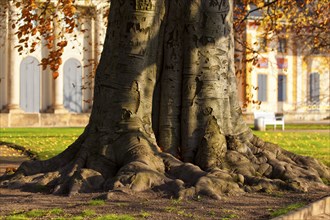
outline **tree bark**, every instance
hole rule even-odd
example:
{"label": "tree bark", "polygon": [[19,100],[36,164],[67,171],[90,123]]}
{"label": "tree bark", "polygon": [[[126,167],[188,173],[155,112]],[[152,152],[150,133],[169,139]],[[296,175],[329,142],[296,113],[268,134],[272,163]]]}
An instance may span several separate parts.
{"label": "tree bark", "polygon": [[323,184],[330,181],[329,168],[311,158],[301,156],[282,150],[279,146],[265,142],[254,136],[242,119],[242,114],[238,102],[234,68],[233,17],[233,1],[179,0],[160,0],[140,1],[125,0],[112,2],[104,47],[95,80],[94,102],[89,124],[77,141],[61,154],[49,160],[23,163],[14,176],[2,176],[2,185],[20,188],[38,189],[42,188],[53,193],[71,193],[122,189],[141,191],[149,189],[160,189],[180,197],[186,197],[203,194],[219,199],[221,194],[249,191],[261,191],[277,189],[306,190],[312,186],[327,187]]}

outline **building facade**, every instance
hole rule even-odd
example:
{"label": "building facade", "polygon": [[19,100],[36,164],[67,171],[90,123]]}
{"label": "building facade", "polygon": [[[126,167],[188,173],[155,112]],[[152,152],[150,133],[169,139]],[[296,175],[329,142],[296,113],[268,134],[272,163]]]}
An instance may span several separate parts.
{"label": "building facade", "polygon": [[[295,38],[287,34],[272,36],[265,38],[263,28],[257,23],[258,15],[252,16],[247,20],[245,32],[238,36],[248,43],[245,47],[238,48],[236,62],[239,69],[242,70],[238,75],[239,91],[239,97],[243,107],[243,113],[251,120],[253,111],[262,111],[279,113],[284,115],[287,120],[301,121],[306,120],[318,120],[329,119],[330,113],[330,53],[319,53],[313,54],[297,43]],[[259,52],[254,54],[248,52],[248,48],[252,49]],[[251,60],[254,57],[255,62],[245,62],[241,60]]]}
{"label": "building facade", "polygon": [[[49,49],[41,43],[37,45],[36,50],[32,53],[23,51],[22,54],[15,48],[18,44],[18,40],[16,35],[17,29],[13,29],[12,27],[20,13],[17,9],[12,1],[4,0],[0,0],[0,24],[1,28],[0,41],[0,127],[15,126],[71,126],[79,126],[87,123],[88,115],[91,109],[93,74],[96,64],[99,59],[106,30],[104,14],[107,9],[105,1],[76,1],[77,12],[81,14],[77,18],[77,26],[74,30],[73,34],[66,36],[68,44],[64,50],[62,57],[62,64],[58,70],[59,76],[54,80],[52,76],[52,71],[48,68],[44,71],[41,65],[41,60],[49,54]],[[53,23],[52,26],[55,32],[56,25],[62,25]]]}

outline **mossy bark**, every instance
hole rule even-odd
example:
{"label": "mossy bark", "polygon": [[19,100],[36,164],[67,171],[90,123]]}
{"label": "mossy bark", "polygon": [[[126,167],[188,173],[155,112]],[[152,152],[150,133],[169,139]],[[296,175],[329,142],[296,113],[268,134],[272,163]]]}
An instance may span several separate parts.
{"label": "mossy bark", "polygon": [[231,1],[181,0],[127,1],[113,1],[110,9],[109,22],[103,51],[95,80],[94,102],[90,121],[83,134],[69,148],[59,155],[47,161],[32,161],[23,163],[14,175],[2,177],[2,186],[31,189],[40,187],[53,193],[70,194],[81,192],[102,191],[125,189],[133,191],[143,191],[149,189],[164,190],[179,197],[184,197],[202,194],[218,199],[224,193],[281,189],[306,191],[311,186],[326,187],[322,182],[330,179],[329,168],[311,158],[301,156],[282,150],[279,146],[265,142],[254,136],[242,119],[242,115],[238,102],[233,62],[234,54],[232,19],[233,6]]}

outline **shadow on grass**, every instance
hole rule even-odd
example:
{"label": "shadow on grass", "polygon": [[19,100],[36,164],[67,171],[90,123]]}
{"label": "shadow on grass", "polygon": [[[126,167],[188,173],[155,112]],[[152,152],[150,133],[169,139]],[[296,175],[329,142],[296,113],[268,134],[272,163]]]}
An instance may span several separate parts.
{"label": "shadow on grass", "polygon": [[21,151],[21,152],[32,160],[38,160],[40,159],[38,155],[32,151],[29,150],[24,147],[13,143],[5,142],[0,141],[0,145],[3,145],[16,150]]}

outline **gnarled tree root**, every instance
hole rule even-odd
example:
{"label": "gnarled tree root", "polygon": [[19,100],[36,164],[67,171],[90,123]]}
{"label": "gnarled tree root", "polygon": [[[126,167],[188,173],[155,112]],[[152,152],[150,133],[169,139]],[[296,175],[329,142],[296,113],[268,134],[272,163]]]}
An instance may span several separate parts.
{"label": "gnarled tree root", "polygon": [[75,193],[116,190],[128,190],[132,192],[137,192],[151,189],[165,191],[171,195],[179,198],[192,197],[196,195],[206,195],[219,200],[223,194],[238,193],[254,191],[290,190],[305,191],[314,186],[330,189],[324,184],[330,180],[329,168],[312,158],[297,155],[284,150],[277,145],[265,142],[254,135],[249,141],[243,142],[232,136],[224,136],[220,138],[221,143],[214,144],[213,139],[205,140],[195,157],[195,164],[183,162],[168,153],[162,152],[141,133],[137,132],[122,134],[118,139],[109,145],[99,146],[95,138],[91,138],[85,133],[63,153],[49,160],[24,162],[14,175],[1,177],[1,187],[19,188],[30,191],[45,191],[50,193],[71,195]]}

